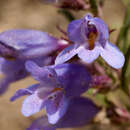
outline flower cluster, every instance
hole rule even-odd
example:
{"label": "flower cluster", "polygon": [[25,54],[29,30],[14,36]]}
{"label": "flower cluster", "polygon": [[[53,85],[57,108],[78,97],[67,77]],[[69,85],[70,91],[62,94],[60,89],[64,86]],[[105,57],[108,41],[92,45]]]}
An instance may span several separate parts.
{"label": "flower cluster", "polygon": [[[119,50],[116,46],[108,41],[109,37],[109,32],[107,26],[104,21],[96,17],[92,17],[89,13],[81,19],[72,21],[68,26],[67,33],[68,41],[64,41],[60,39],[54,37],[44,32],[33,30],[12,30],[4,32],[0,34],[0,54],[2,58],[0,60],[0,67],[1,71],[4,75],[3,79],[0,83],[0,92],[1,94],[6,90],[10,83],[14,82],[27,76],[30,74],[38,83],[24,89],[20,89],[12,96],[10,100],[13,101],[23,96],[27,96],[24,101],[22,105],[22,114],[27,117],[32,115],[44,109],[46,110],[46,116],[39,117],[27,130],[39,130],[43,129],[48,130],[54,130],[57,128],[61,128],[74,127],[82,125],[86,123],[94,117],[99,110],[99,108],[89,99],[81,96],[82,94],[88,90],[93,84],[99,85],[104,83],[107,79],[103,77],[105,76],[96,77],[94,81],[91,75],[86,68],[86,64],[84,66],[82,62],[70,63],[64,63],[73,58],[73,57],[77,55],[83,61],[90,64],[91,63],[98,58],[99,54],[112,68],[118,69],[122,67],[124,63],[124,56]],[[63,50],[56,57],[52,54],[58,50]],[[67,46],[69,41],[71,41],[72,45]],[[62,43],[67,43],[66,45]],[[64,49],[62,48],[67,47]]]}

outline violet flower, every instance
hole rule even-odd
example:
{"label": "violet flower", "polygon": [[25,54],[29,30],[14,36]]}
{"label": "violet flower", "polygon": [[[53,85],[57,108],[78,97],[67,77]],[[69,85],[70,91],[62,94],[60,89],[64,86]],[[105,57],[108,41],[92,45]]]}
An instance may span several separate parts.
{"label": "violet flower", "polygon": [[69,103],[67,112],[66,113],[55,125],[49,124],[49,123],[46,116],[43,116],[35,120],[27,130],[56,130],[58,128],[70,128],[77,127],[85,125],[96,115],[99,110],[93,102],[89,99],[82,97],[75,97],[77,98],[72,98]]}
{"label": "violet flower", "polygon": [[3,94],[6,90],[8,88],[9,84],[13,82],[23,78],[27,76],[28,74],[26,70],[24,65],[25,61],[29,60],[33,60],[34,61],[38,64],[42,66],[50,64],[52,62],[52,58],[47,56],[53,52],[59,49],[62,45],[59,40],[55,38],[44,32],[33,30],[11,30],[7,31],[0,33],[0,56],[3,58],[0,58],[0,71],[4,74],[4,78],[0,80],[0,94]]}
{"label": "violet flower", "polygon": [[99,55],[112,67],[116,69],[118,69],[122,67],[125,61],[124,56],[119,50],[116,46],[108,41],[109,35],[108,28],[104,21],[97,17],[92,17],[91,15],[87,14],[86,16],[81,19],[72,21],[68,26],[68,35],[69,39],[73,41],[75,44],[72,45],[65,49],[58,55],[56,59],[55,64],[61,64],[67,61],[77,54],[79,58],[81,58],[84,62],[88,63],[92,63],[95,59],[97,59]]}
{"label": "violet flower", "polygon": [[27,117],[38,112],[42,109],[45,108],[48,117],[49,123],[54,124],[64,115],[67,109],[68,103],[71,98],[77,96],[75,97],[79,96],[89,88],[89,85],[91,81],[91,78],[85,67],[81,65],[75,64],[64,64],[56,66],[41,67],[37,66],[34,62],[28,61],[26,64],[26,68],[32,75],[35,79],[39,81],[39,83],[25,89],[21,89],[17,91],[11,99],[11,101],[13,101],[20,97],[25,95],[29,95],[24,101],[22,107],[22,111],[23,115],[27,116]]}

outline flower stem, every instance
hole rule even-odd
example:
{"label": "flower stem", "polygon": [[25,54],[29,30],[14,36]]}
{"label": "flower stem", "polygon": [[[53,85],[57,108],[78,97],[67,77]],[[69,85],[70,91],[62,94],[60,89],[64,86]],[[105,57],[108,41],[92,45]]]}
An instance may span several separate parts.
{"label": "flower stem", "polygon": [[90,6],[91,4],[91,9],[92,13],[96,16],[98,16],[98,8],[96,0],[89,0]]}
{"label": "flower stem", "polygon": [[75,20],[75,18],[71,12],[69,10],[65,9],[59,9],[59,11],[58,12],[62,14],[64,16],[65,16],[66,19],[70,22],[74,20]]}
{"label": "flower stem", "polygon": [[123,68],[122,69],[121,78],[121,82],[122,84],[121,85],[123,90],[130,96],[129,87],[127,83],[127,82],[126,78],[127,80],[126,74],[128,67],[130,59],[130,45],[125,55],[125,63]]}

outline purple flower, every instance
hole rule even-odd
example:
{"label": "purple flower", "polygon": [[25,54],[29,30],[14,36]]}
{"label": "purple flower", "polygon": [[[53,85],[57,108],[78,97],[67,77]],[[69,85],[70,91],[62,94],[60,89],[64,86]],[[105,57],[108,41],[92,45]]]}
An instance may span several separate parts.
{"label": "purple flower", "polygon": [[43,116],[34,121],[31,125],[27,130],[56,130],[56,128],[68,128],[77,127],[85,125],[96,115],[99,110],[92,101],[86,98],[80,97],[75,97],[77,98],[72,98],[69,103],[67,112],[66,113],[55,125],[49,124],[49,123],[46,116]]}
{"label": "purple flower", "polygon": [[47,56],[53,52],[61,48],[62,46],[61,41],[60,41],[57,39],[44,32],[42,32],[34,30],[10,30],[0,34],[0,56],[4,57],[2,58],[0,58],[0,70],[4,75],[4,79],[1,80],[0,85],[0,94],[3,94],[8,87],[10,83],[14,82],[27,76],[28,74],[25,68],[24,63],[28,60],[32,60],[36,62],[38,64],[42,66],[50,64],[52,62],[52,58]]}
{"label": "purple flower", "polygon": [[28,116],[40,111],[41,109],[45,108],[45,109],[47,113],[48,119],[51,124],[55,124],[65,113],[67,109],[68,103],[71,98],[77,96],[75,97],[79,96],[89,88],[89,85],[91,81],[91,78],[85,67],[81,65],[75,64],[64,64],[56,66],[42,67],[37,66],[34,62],[28,61],[26,64],[26,68],[32,75],[35,79],[39,81],[39,83],[25,89],[21,89],[17,91],[11,99],[11,101],[13,101],[20,97],[25,95],[29,95],[24,101],[22,107],[22,111],[23,115]]}
{"label": "purple flower", "polygon": [[95,17],[90,16],[92,15],[87,14],[84,18],[77,20],[72,21],[68,26],[68,35],[69,39],[73,41],[75,44],[72,45],[65,49],[58,55],[56,59],[55,64],[61,64],[67,61],[77,54],[79,58],[81,58],[84,62],[89,63],[93,62],[99,55],[111,66],[114,68],[118,69],[122,67],[125,61],[124,56],[115,45],[110,43],[108,40],[109,36],[109,34],[107,26],[104,22],[104,21],[99,18]]}

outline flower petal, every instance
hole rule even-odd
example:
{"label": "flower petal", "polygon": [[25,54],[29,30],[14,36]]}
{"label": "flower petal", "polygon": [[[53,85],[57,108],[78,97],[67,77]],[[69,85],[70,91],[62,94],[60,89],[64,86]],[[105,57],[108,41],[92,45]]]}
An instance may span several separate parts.
{"label": "flower petal", "polygon": [[0,42],[0,56],[5,58],[8,59],[12,60],[16,59],[16,58],[18,55],[17,50],[14,49],[14,48],[7,45],[1,41]]}
{"label": "flower petal", "polygon": [[[17,67],[18,66],[13,67],[12,64],[5,64],[5,62],[2,66],[2,71],[4,75],[4,79],[3,77],[0,81],[0,94],[3,94],[8,88],[10,84],[18,80],[25,78],[27,75],[27,74],[26,72],[23,68],[21,72],[19,66]],[[13,70],[14,71],[11,70],[12,68]],[[9,68],[6,68],[7,67]]]}
{"label": "flower petal", "polygon": [[55,70],[58,76],[58,80],[59,78],[60,83],[64,88],[66,92],[66,96],[68,97],[68,96],[72,97],[73,96],[78,96],[80,95],[88,89],[91,82],[91,76],[87,70],[83,65],[77,64],[62,64],[55,66]]}
{"label": "flower petal", "polygon": [[22,106],[22,110],[21,110],[23,115],[27,117],[32,115],[40,111],[43,107],[43,100],[38,97],[36,93],[34,94],[33,94],[27,97],[24,101]]}
{"label": "flower petal", "polygon": [[[0,41],[6,45],[14,48],[15,49],[20,51],[21,59],[22,57],[23,56],[29,57],[31,56],[44,55],[48,54],[53,51],[57,49],[58,47],[57,39],[44,32],[39,31],[35,30],[30,30],[19,29],[15,30],[11,30],[3,32],[0,35]],[[50,49],[50,50],[48,49],[49,47]],[[33,50],[33,54],[32,52]]]}
{"label": "flower petal", "polygon": [[83,41],[82,37],[80,35],[81,31],[81,27],[82,21],[81,19],[79,20],[75,20],[71,22],[68,26],[67,32],[68,34],[69,39],[73,41],[74,42],[78,43],[82,43]]}
{"label": "flower petal", "polygon": [[44,70],[35,63],[36,62],[31,61],[27,61],[25,64],[26,70],[29,72],[37,79],[37,75],[38,76],[38,78],[41,73],[40,72]]}
{"label": "flower petal", "polygon": [[104,21],[101,19],[97,17],[95,17],[92,19],[92,23],[93,21],[95,25],[100,34],[98,35],[102,35],[103,38],[101,39],[106,39],[106,41],[109,37],[109,33],[108,28]]}
{"label": "flower petal", "polygon": [[28,75],[27,71],[25,69],[24,65],[24,61],[16,60],[17,61],[4,60],[1,64],[0,69],[2,70],[0,70],[4,76],[4,77],[0,82],[0,94],[3,94],[7,89],[10,84],[24,78]]}
{"label": "flower petal", "polygon": [[24,65],[25,62],[21,60],[17,60],[13,61],[9,60],[5,60],[3,63],[1,68],[3,73],[8,76],[10,75],[11,76],[15,76],[13,75],[17,76],[16,75],[21,77],[23,77],[19,75],[26,75],[26,71]]}
{"label": "flower petal", "polygon": [[[65,113],[67,109],[68,105],[68,100],[66,99],[65,98],[63,95],[59,102],[57,109],[54,109],[57,111],[50,113],[52,112],[47,111],[47,114],[49,123],[54,124],[56,124],[59,120]],[[52,107],[49,108],[52,109],[56,106],[52,106]],[[56,101],[52,104],[54,105],[54,103],[58,102],[55,100]],[[47,107],[46,110],[48,109]]]}
{"label": "flower petal", "polygon": [[[56,50],[57,49],[59,48],[57,47],[58,45],[57,46],[52,44],[44,45],[40,44],[42,45],[33,45],[32,47],[22,50],[20,50],[19,54],[20,52],[19,58],[24,59],[22,58],[26,59],[35,58],[43,56],[46,56],[50,54]],[[52,42],[53,44],[53,41]]]}
{"label": "flower petal", "polygon": [[4,58],[0,58],[0,74],[2,74],[2,67],[5,61],[5,59]]}
{"label": "flower petal", "polygon": [[42,129],[49,130],[53,130],[60,128],[68,128],[79,127],[85,125],[96,115],[99,110],[93,102],[89,99],[81,97],[78,97],[74,98],[70,100],[66,114],[54,125],[49,124],[47,120],[47,117],[45,116],[43,116],[35,120],[31,125],[28,130],[34,130],[34,129],[38,130]]}
{"label": "flower petal", "polygon": [[63,93],[62,93],[59,91],[55,92],[53,92],[53,93],[49,95],[48,100],[46,102],[46,110],[48,114],[52,114],[56,112],[58,110],[60,103],[60,102],[63,97]]}
{"label": "flower petal", "polygon": [[96,58],[97,60],[97,58],[99,55],[99,53],[100,51],[98,46],[94,46],[96,47],[92,50],[89,50],[84,47],[81,48],[78,54],[78,57],[82,59],[84,62],[89,63],[93,62]]}
{"label": "flower petal", "polygon": [[56,84],[57,76],[56,72],[55,71],[55,70],[50,67],[39,67],[35,62],[31,61],[27,61],[25,64],[27,71],[31,73],[34,78],[42,83],[47,84],[45,83],[50,84]]}
{"label": "flower petal", "polygon": [[55,65],[60,64],[61,64],[67,61],[77,54],[77,52],[78,44],[72,44],[74,45],[70,45],[70,46],[66,48],[60,53],[59,54],[56,58],[55,63]]}
{"label": "flower petal", "polygon": [[10,77],[6,77],[8,76],[4,77],[4,78],[0,80],[0,95],[4,94],[5,91],[6,93],[7,88],[8,90],[9,85],[12,81],[11,82]]}
{"label": "flower petal", "polygon": [[105,47],[106,48],[101,48],[101,53],[100,54],[105,61],[111,66],[116,69],[118,69],[122,67],[124,65],[125,59],[123,54],[115,45],[108,42],[107,43]]}
{"label": "flower petal", "polygon": [[89,22],[89,24],[95,25],[98,32],[98,40],[100,44],[104,47],[106,42],[106,39],[107,41],[109,37],[109,33],[108,28],[104,21],[101,19],[97,17],[90,17],[90,15],[86,15],[84,18],[86,24],[87,23]]}
{"label": "flower petal", "polygon": [[35,90],[39,88],[39,84],[35,84],[29,87],[24,89],[20,89],[17,91],[16,92],[10,99],[10,101],[14,101],[22,96],[29,95],[33,94],[35,91]]}
{"label": "flower petal", "polygon": [[78,127],[86,124],[96,115],[99,110],[96,106],[90,99],[82,97],[74,97],[76,98],[72,98],[69,103],[67,112],[66,113],[56,125],[57,128],[67,128]]}
{"label": "flower petal", "polygon": [[40,117],[32,122],[32,123],[29,127],[29,128],[26,129],[28,130],[56,130],[56,129],[55,125],[50,124],[48,121],[48,120],[47,116],[43,116],[41,117]]}
{"label": "flower petal", "polygon": [[[52,88],[48,87],[43,87],[43,88],[40,86],[35,86],[40,88],[36,88],[35,87],[36,91],[34,89],[35,88],[30,88],[30,91],[32,91],[33,93],[33,94],[27,97],[24,101],[22,107],[22,111],[23,115],[28,116],[29,116],[36,113],[37,112],[38,112],[45,106],[49,96],[52,92]],[[35,91],[36,92],[34,92],[33,91]]]}

